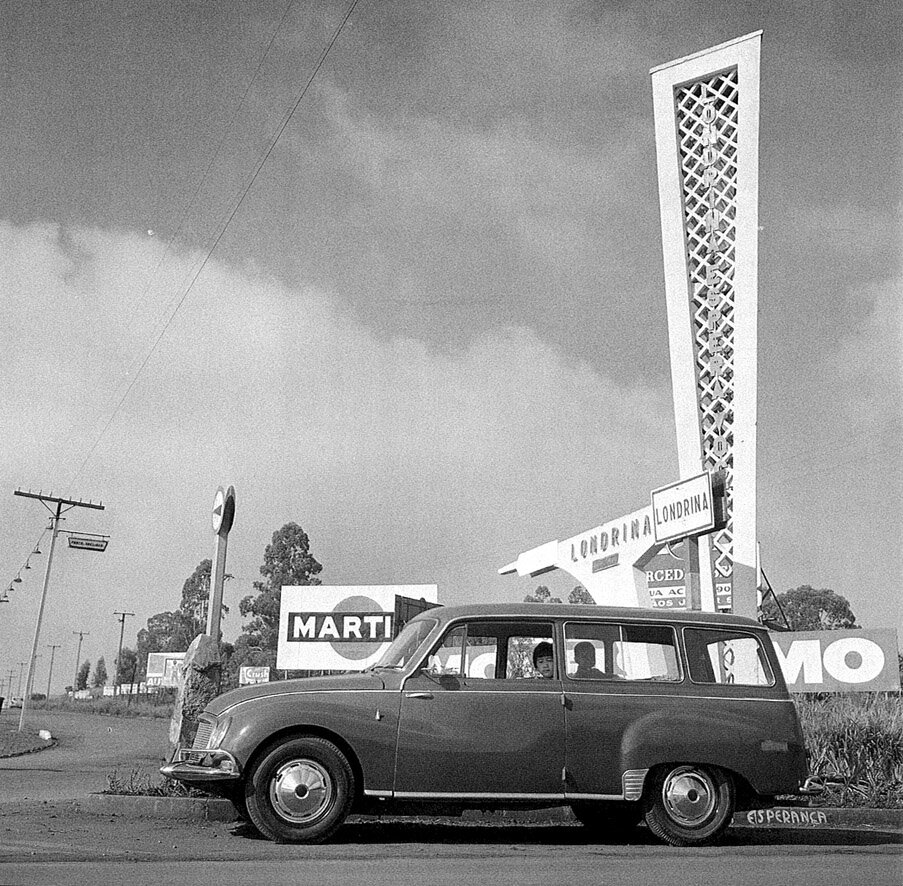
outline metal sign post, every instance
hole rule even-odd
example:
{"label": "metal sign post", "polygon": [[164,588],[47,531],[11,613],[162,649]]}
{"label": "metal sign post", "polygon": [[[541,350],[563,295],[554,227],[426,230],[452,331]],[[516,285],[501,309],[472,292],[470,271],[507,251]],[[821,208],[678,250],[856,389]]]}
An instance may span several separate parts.
{"label": "metal sign post", "polygon": [[234,520],[235,504],[235,491],[232,485],[225,492],[221,486],[216,490],[211,522],[216,539],[209,598],[208,602],[207,633],[218,646],[220,638],[220,627],[228,536]]}

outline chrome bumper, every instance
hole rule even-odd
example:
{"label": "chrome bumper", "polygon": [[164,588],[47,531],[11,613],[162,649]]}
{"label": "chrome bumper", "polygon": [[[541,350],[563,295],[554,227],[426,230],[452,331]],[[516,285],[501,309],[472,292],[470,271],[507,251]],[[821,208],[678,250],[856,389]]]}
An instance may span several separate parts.
{"label": "chrome bumper", "polygon": [[188,783],[221,782],[241,779],[240,765],[229,752],[222,750],[195,750],[179,747],[169,763],[160,768],[160,772],[166,777]]}

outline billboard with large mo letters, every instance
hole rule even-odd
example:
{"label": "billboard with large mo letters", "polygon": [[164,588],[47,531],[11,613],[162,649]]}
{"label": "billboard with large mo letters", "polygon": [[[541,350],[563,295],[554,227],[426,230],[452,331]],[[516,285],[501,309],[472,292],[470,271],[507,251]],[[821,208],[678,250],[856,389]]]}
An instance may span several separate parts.
{"label": "billboard with large mo letters", "polygon": [[894,691],[900,689],[897,639],[895,630],[855,630],[796,632],[775,632],[771,635],[786,683],[790,692],[827,692]]}

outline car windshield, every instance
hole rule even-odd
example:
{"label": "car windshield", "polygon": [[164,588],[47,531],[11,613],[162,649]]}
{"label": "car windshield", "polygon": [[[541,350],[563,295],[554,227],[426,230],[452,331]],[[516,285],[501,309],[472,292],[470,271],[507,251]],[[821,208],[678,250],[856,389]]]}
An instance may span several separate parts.
{"label": "car windshield", "polygon": [[408,622],[374,667],[379,668],[386,668],[399,669],[405,666],[422,643],[437,623],[436,619],[421,619]]}

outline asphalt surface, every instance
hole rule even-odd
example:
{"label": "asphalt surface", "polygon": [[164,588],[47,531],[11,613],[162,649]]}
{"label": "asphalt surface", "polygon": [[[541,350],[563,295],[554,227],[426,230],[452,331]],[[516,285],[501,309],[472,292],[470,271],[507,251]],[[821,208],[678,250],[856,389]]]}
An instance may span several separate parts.
{"label": "asphalt surface", "polygon": [[[107,789],[107,776],[114,772],[125,780],[136,770],[138,779],[157,779],[159,767],[167,753],[169,719],[125,718],[55,711],[28,710],[26,723],[29,730],[48,729],[57,741],[55,746],[36,753],[0,759],[0,802],[26,799],[53,800],[83,797]],[[19,710],[0,711],[0,721],[18,723]]]}
{"label": "asphalt surface", "polygon": [[441,822],[355,821],[340,829],[334,842],[316,846],[277,845],[262,839],[248,826],[238,823],[187,821],[90,814],[72,802],[0,804],[0,883],[25,884],[182,884],[266,884],[282,882],[325,884],[423,884],[427,886],[497,883],[591,886],[643,883],[726,884],[843,884],[898,885],[903,881],[903,857],[899,836],[883,833],[749,829],[731,829],[722,845],[701,849],[677,849],[657,844],[645,829],[639,829],[629,843],[596,844],[578,824],[517,825]]}
{"label": "asphalt surface", "polygon": [[737,828],[729,831],[722,845],[701,849],[677,849],[659,845],[644,828],[637,830],[629,843],[598,844],[576,823],[530,825],[447,820],[423,821],[355,820],[341,829],[333,842],[316,847],[271,844],[242,823],[139,817],[89,809],[88,794],[105,789],[108,774],[115,770],[124,778],[137,766],[139,777],[153,778],[166,749],[168,721],[52,713],[35,728],[50,728],[60,744],[37,754],[0,760],[0,884],[192,884],[196,886],[304,882],[318,884],[422,884],[426,886],[497,883],[585,886],[611,884],[758,884],[899,886],[903,881],[903,855],[900,834],[849,830]]}

